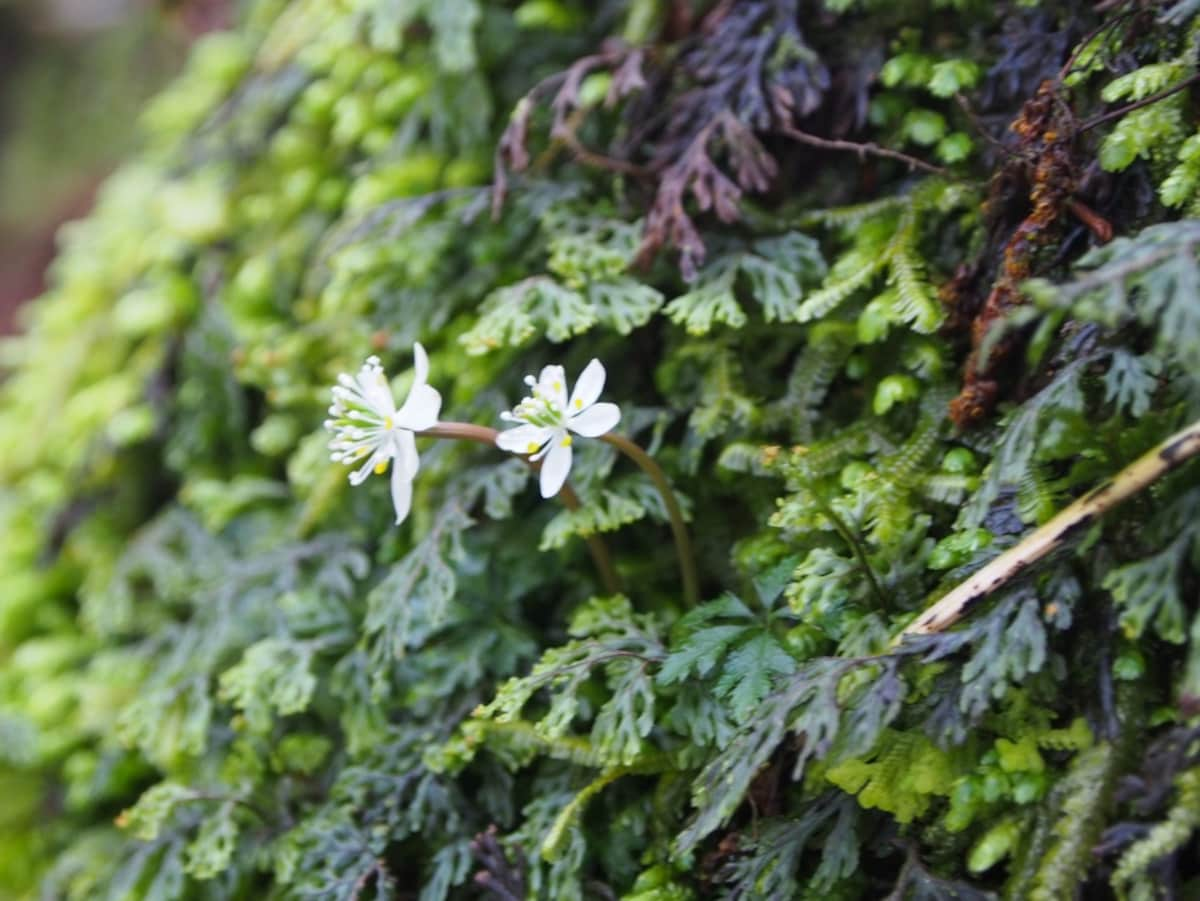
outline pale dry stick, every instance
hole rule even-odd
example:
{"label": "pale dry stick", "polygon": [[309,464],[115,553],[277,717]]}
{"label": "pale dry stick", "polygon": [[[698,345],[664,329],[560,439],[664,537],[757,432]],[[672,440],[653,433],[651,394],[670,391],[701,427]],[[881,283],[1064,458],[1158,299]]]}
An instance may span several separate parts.
{"label": "pale dry stick", "polygon": [[1061,548],[1088,528],[1103,514],[1200,453],[1200,420],[1173,435],[1099,486],[1078,499],[1021,542],[1000,555],[936,602],[903,631],[901,636],[939,633],[954,625],[989,595],[1015,579],[1049,554]]}
{"label": "pale dry stick", "polygon": [[600,436],[600,440],[610,444],[627,456],[648,475],[660,493],[666,507],[677,553],[685,602],[690,608],[699,604],[699,582],[689,536],[682,512],[665,473],[648,453],[629,439],[613,432]]}
{"label": "pale dry stick", "polygon": [[[438,422],[434,427],[414,433],[421,436],[458,440],[467,440],[495,447],[495,442],[499,432],[492,428],[468,423],[448,422]],[[594,563],[606,590],[611,594],[619,594],[622,590],[621,582],[614,568],[606,544],[598,534],[584,536]],[[579,499],[569,484],[564,484],[558,495],[559,499],[568,510],[578,510],[581,506]],[[536,469],[536,464],[530,464]]]}

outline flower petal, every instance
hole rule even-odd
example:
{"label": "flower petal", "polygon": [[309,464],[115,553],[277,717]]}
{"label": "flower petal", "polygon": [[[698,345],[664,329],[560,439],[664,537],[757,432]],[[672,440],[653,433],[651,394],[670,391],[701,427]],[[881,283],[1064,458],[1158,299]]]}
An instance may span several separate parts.
{"label": "flower petal", "polygon": [[395,407],[394,399],[386,374],[377,363],[373,366],[364,364],[357,377],[357,382],[360,394],[372,412],[382,419],[393,414]]}
{"label": "flower petal", "polygon": [[437,390],[426,384],[414,384],[403,405],[396,413],[394,419],[395,424],[404,429],[420,431],[433,427],[437,423],[441,405],[441,396]]}
{"label": "flower petal", "polygon": [[413,350],[415,377],[414,384],[425,384],[427,381],[428,369],[428,357],[422,345],[418,342],[413,344]]}
{"label": "flower petal", "polygon": [[565,442],[559,442],[552,447],[542,462],[539,481],[542,498],[550,498],[557,494],[565,483],[571,467],[573,453],[571,445]]}
{"label": "flower petal", "polygon": [[565,369],[560,365],[547,365],[541,371],[538,382],[537,390],[560,410],[565,410],[567,401]]}
{"label": "flower petal", "polygon": [[410,480],[415,477],[419,469],[419,457],[413,432],[405,430],[399,430],[394,433],[393,441],[395,445],[396,471],[402,472]]}
{"label": "flower petal", "polygon": [[569,418],[566,426],[572,431],[584,437],[597,437],[610,431],[616,426],[620,419],[620,410],[616,404],[604,402],[587,407],[576,415]]}
{"label": "flower petal", "polygon": [[407,516],[411,508],[412,496],[412,479],[406,476],[399,465],[393,467],[391,478],[391,494],[396,516],[395,524],[400,525]]}
{"label": "flower petal", "polygon": [[568,414],[574,414],[592,405],[598,398],[605,384],[606,374],[605,368],[598,359],[592,359],[577,379],[568,407]]}
{"label": "flower petal", "polygon": [[536,452],[552,436],[553,429],[531,425],[522,425],[499,433],[496,439],[497,446],[503,450],[520,454],[528,454]]}

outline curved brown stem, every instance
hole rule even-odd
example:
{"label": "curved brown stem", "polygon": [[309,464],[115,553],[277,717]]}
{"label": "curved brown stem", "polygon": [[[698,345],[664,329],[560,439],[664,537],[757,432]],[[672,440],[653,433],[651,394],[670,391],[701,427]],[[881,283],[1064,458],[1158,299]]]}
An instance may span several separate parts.
{"label": "curved brown stem", "polygon": [[609,433],[599,437],[604,441],[614,446],[633,461],[649,476],[661,495],[667,510],[678,557],[682,583],[685,599],[689,606],[696,606],[699,602],[699,587],[696,567],[688,533],[681,509],[665,474],[654,459],[638,445],[621,435]]}
{"label": "curved brown stem", "polygon": [[1125,116],[1129,113],[1157,102],[1188,88],[1200,80],[1200,73],[1194,73],[1172,86],[1119,108],[1096,116],[1083,123],[1077,130],[1081,133],[1089,130],[1111,120]]}
{"label": "curved brown stem", "polygon": [[[495,442],[499,432],[492,428],[468,423],[450,422],[439,422],[432,427],[415,433],[421,436],[455,440],[466,440],[495,447]],[[607,546],[598,534],[585,536],[591,556],[607,592],[617,594],[622,592],[622,585],[613,565]],[[564,484],[558,495],[559,499],[568,510],[578,510],[581,506],[580,500],[569,484]],[[539,468],[539,464],[530,462],[530,466],[535,470]]]}
{"label": "curved brown stem", "polygon": [[929,173],[946,177],[952,176],[950,170],[930,163],[910,155],[871,143],[861,143],[843,140],[823,138],[790,126],[785,126],[778,131],[796,142],[823,149],[856,153],[861,158],[868,155],[892,159],[907,165],[911,169],[919,169]]}

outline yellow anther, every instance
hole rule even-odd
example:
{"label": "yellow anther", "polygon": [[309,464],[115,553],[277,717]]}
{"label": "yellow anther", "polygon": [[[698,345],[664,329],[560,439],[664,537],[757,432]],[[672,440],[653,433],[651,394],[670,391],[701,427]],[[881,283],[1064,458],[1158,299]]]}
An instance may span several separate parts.
{"label": "yellow anther", "polygon": [[375,465],[374,470],[375,474],[380,475],[384,474],[388,467],[388,462],[386,459],[381,461]]}
{"label": "yellow anther", "polygon": [[561,442],[561,446],[566,447],[571,446],[573,440],[571,435],[565,435]]}
{"label": "yellow anther", "polygon": [[574,404],[577,409],[582,409],[583,405],[583,402],[581,398],[576,398]]}
{"label": "yellow anther", "polygon": [[556,381],[552,384],[555,391],[559,391],[563,390],[563,385],[561,381]]}
{"label": "yellow anther", "polygon": [[356,459],[361,459],[362,457],[366,456],[369,451],[369,449],[365,447],[361,447],[356,450],[354,455]]}
{"label": "yellow anther", "polygon": [[388,416],[389,417],[385,417],[384,424],[384,429],[388,430],[392,429],[394,424],[392,417]]}
{"label": "yellow anther", "polygon": [[530,454],[535,453],[538,449],[538,444],[535,442],[528,442],[526,453]]}

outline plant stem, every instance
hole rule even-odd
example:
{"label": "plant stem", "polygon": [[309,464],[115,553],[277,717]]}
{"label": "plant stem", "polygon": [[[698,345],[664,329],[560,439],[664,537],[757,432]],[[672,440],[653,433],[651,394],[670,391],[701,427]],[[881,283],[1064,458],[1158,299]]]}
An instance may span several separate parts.
{"label": "plant stem", "polygon": [[1121,117],[1133,111],[1150,105],[1188,88],[1200,80],[1200,73],[1194,73],[1177,84],[1134,102],[1103,114],[1098,115],[1085,122],[1079,127],[1078,132],[1082,133],[1113,119]]}
{"label": "plant stem", "polygon": [[[468,423],[450,422],[438,422],[432,428],[415,433],[422,436],[455,440],[466,440],[495,447],[495,440],[499,433],[496,429]],[[612,594],[622,593],[622,585],[613,565],[606,544],[598,534],[584,536],[592,558],[606,591]],[[557,496],[564,506],[571,511],[579,510],[581,502],[569,484],[565,483]],[[529,463],[535,471],[540,465],[536,463]]]}
{"label": "plant stem", "polygon": [[852,152],[858,155],[861,160],[866,154],[892,159],[905,164],[911,169],[919,169],[933,174],[948,177],[952,176],[950,170],[924,161],[910,155],[871,143],[861,143],[850,141],[824,138],[801,130],[791,126],[784,126],[779,132],[797,142],[823,149]]}
{"label": "plant stem", "polygon": [[689,536],[682,512],[672,488],[663,471],[652,457],[638,445],[621,435],[609,433],[600,437],[601,440],[611,444],[637,464],[651,479],[662,497],[667,510],[678,557],[684,596],[688,605],[694,607],[699,603],[699,585],[696,567]]}
{"label": "plant stem", "polygon": [[1145,488],[1151,483],[1200,453],[1200,420],[1176,433],[1123,469],[1112,478],[1081,497],[1019,543],[994,559],[944,596],[904,630],[900,636],[939,633],[953,625],[986,597],[1024,573],[1036,563],[1088,529],[1099,516]]}
{"label": "plant stem", "polygon": [[807,489],[810,495],[815,499],[818,509],[829,519],[835,530],[851,549],[869,583],[872,592],[881,610],[887,612],[890,606],[859,538],[814,487],[808,484]]}

